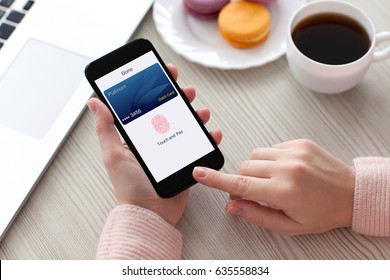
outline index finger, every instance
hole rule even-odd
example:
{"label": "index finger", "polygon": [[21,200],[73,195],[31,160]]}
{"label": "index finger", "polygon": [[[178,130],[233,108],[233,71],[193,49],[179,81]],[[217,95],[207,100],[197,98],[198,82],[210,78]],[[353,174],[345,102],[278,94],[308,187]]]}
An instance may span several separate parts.
{"label": "index finger", "polygon": [[176,81],[178,77],[178,70],[176,66],[172,64],[169,63],[166,65],[171,74]]}
{"label": "index finger", "polygon": [[213,188],[221,190],[228,193],[232,195],[241,197],[255,201],[260,201],[272,204],[273,202],[272,196],[273,189],[270,184],[270,179],[250,177],[251,176],[246,176],[229,174],[211,169],[203,167],[195,167],[193,171],[193,175],[194,179],[203,184]]}
{"label": "index finger", "polygon": [[[196,93],[195,88],[191,86],[189,86],[182,88],[182,89],[187,98],[190,103],[195,99],[196,95]],[[176,80],[178,79],[178,70],[176,66],[172,64],[169,63],[166,65],[173,78]]]}

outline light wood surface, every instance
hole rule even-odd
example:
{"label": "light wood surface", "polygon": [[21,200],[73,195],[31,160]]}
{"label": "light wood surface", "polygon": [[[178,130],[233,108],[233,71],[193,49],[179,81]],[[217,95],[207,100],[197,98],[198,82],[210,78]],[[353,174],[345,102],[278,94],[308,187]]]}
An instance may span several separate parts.
{"label": "light wood surface", "polygon": [[[255,147],[266,147],[282,141],[299,138],[310,138],[347,163],[357,156],[390,156],[390,60],[373,64],[363,81],[351,91],[337,95],[321,95],[306,90],[299,86],[290,73],[285,57],[264,66],[245,70],[228,71],[206,68],[190,62],[173,52],[162,40],[155,28],[150,11],[135,37],[144,37],[153,41],[164,60],[176,64],[179,69],[179,85],[196,85],[198,97],[194,103],[195,108],[209,107],[212,112],[212,119],[208,125],[209,129],[218,127],[223,130],[224,138],[220,146],[227,160],[223,171],[234,173]],[[0,259],[94,259],[101,231],[108,213],[115,205],[113,192],[104,168],[95,132],[92,114],[86,110],[44,175],[0,245]],[[183,217],[177,226],[184,236],[183,259],[390,259],[390,238],[376,238],[359,235],[348,229],[340,229],[321,234],[300,236],[285,236],[250,225],[226,214],[224,208],[228,198],[226,194],[196,184],[192,189],[189,201]],[[390,30],[390,2],[379,0],[368,1],[360,0],[349,0],[364,10],[371,16],[378,31]]]}

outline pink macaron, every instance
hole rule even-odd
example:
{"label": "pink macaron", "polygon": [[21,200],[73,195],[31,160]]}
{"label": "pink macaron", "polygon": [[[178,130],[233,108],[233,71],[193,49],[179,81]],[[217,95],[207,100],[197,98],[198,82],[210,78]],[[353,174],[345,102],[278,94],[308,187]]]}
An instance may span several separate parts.
{"label": "pink macaron", "polygon": [[184,0],[184,6],[187,11],[187,12],[196,17],[204,19],[212,19],[217,17],[219,12],[224,6],[230,2],[229,0]]}

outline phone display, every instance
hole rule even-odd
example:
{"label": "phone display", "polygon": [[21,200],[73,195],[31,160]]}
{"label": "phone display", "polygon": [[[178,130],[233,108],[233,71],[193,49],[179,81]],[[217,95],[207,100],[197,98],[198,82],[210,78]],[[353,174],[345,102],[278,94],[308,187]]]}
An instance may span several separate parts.
{"label": "phone display", "polygon": [[171,197],[192,185],[196,182],[192,177],[192,171],[195,166],[205,166],[219,170],[223,165],[223,156],[172,77],[156,51],[149,41],[142,39],[138,39],[91,63],[86,69],[86,76],[92,86],[99,97],[109,108],[114,116],[116,125],[122,136],[141,164],[159,195],[165,197]]}

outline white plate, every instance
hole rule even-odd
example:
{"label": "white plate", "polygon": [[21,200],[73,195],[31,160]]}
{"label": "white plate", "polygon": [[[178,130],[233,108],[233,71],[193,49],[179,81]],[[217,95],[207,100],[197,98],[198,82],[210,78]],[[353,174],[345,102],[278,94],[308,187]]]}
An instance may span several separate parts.
{"label": "white plate", "polygon": [[288,23],[290,18],[294,12],[306,2],[306,0],[279,0],[271,4],[266,4],[271,14],[271,25],[270,34],[266,42],[257,47],[249,49],[236,49],[228,44],[221,36],[218,29],[217,20],[202,20],[194,17],[185,12],[183,5],[183,0],[156,0],[153,9],[153,18],[157,29],[165,42],[176,52],[189,60],[203,65],[207,67],[211,67],[223,69],[243,69],[262,65],[275,60],[282,56],[285,52],[286,48],[285,39],[286,41]]}

